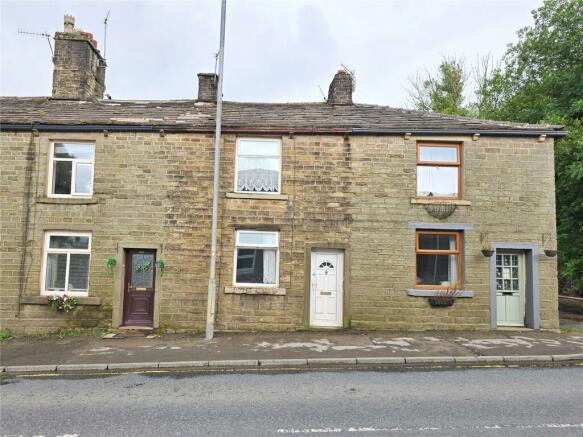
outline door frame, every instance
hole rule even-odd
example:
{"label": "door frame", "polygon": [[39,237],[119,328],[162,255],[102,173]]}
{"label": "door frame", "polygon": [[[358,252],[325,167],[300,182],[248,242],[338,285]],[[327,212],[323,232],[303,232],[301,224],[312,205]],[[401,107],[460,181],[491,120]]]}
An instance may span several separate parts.
{"label": "door frame", "polygon": [[[163,253],[163,247],[161,244],[151,243],[123,242],[117,244],[116,249],[117,254],[116,258],[118,262],[114,269],[114,289],[112,307],[112,328],[118,328],[123,326],[124,295],[125,287],[125,280],[126,250],[137,249],[152,250],[156,250],[156,259],[161,260]],[[162,290],[162,285],[161,274],[156,271],[154,286],[155,284],[154,302],[153,328],[159,328],[160,301],[160,297]]]}
{"label": "door frame", "polygon": [[[505,323],[506,324],[499,324],[497,316],[497,327],[503,327],[507,328],[514,327],[520,328],[525,327],[526,323],[526,255],[524,250],[499,249],[501,250],[500,255],[515,255],[519,256],[519,262],[518,266],[519,272],[519,291],[518,302],[520,310],[522,314],[522,323],[517,325]],[[496,309],[498,315],[498,289],[496,292]],[[499,253],[498,252],[492,257],[496,257]]]}
{"label": "door frame", "polygon": [[498,329],[497,320],[496,281],[496,255],[498,250],[510,250],[519,251],[524,253],[524,269],[525,291],[524,299],[525,301],[525,327],[533,329],[540,329],[540,298],[539,275],[539,262],[538,258],[540,250],[540,245],[532,243],[514,243],[497,242],[490,244],[495,252],[489,259],[490,271],[490,297],[491,319],[491,329]]}
{"label": "door frame", "polygon": [[[306,247],[305,256],[305,283],[304,306],[304,325],[306,329],[323,329],[325,330],[346,328],[350,326],[350,277],[348,273],[350,270],[350,252],[346,244],[335,244],[322,244]],[[335,327],[319,327],[310,325],[311,303],[311,267],[312,253],[319,251],[332,251],[341,252],[343,255],[342,290],[343,288],[342,309],[342,322],[341,326]]]}

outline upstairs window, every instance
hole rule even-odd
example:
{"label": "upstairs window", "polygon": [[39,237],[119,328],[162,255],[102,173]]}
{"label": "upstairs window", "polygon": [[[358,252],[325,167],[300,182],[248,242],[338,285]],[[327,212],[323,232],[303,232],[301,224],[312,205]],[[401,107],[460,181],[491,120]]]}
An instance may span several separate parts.
{"label": "upstairs window", "polygon": [[273,285],[277,285],[278,279],[278,232],[252,231],[237,231],[236,239],[235,262],[235,285],[252,285],[256,286]]}
{"label": "upstairs window", "polygon": [[461,184],[461,173],[460,146],[456,144],[426,144],[422,143],[417,145],[417,196],[422,197],[429,197],[459,199],[461,196],[460,190]]}
{"label": "upstairs window", "polygon": [[236,192],[245,193],[280,193],[281,175],[281,141],[276,139],[255,139],[239,138],[237,141],[235,186]]}
{"label": "upstairs window", "polygon": [[43,280],[42,295],[61,295],[66,294],[72,296],[86,296],[88,292],[89,271],[91,247],[91,234],[70,232],[47,232],[45,236],[43,260]]}
{"label": "upstairs window", "polygon": [[460,288],[462,281],[461,258],[461,232],[441,231],[417,231],[416,238],[416,286],[423,288],[442,288],[451,287]]}
{"label": "upstairs window", "polygon": [[77,196],[90,197],[93,192],[93,177],[95,145],[87,143],[64,143],[54,142],[51,148],[51,159],[49,173],[49,195],[52,197],[68,197]]}

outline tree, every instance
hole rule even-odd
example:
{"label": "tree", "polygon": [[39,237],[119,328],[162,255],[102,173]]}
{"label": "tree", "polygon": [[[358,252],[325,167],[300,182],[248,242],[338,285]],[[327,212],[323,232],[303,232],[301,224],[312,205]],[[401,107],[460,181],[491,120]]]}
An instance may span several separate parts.
{"label": "tree", "polygon": [[410,85],[409,93],[410,101],[416,109],[423,111],[429,111],[455,115],[469,115],[470,111],[465,105],[464,92],[468,78],[468,75],[465,70],[464,60],[453,57],[444,57],[438,68],[437,75],[433,75],[427,71],[421,75],[419,73],[415,79],[409,79]]}
{"label": "tree", "polygon": [[559,274],[561,293],[583,295],[583,0],[545,0],[544,5],[532,12],[534,24],[518,31],[516,43],[509,46],[501,65],[495,65],[489,57],[482,58],[474,69],[475,102],[465,106],[463,87],[467,85],[467,77],[464,73],[463,63],[452,58],[444,58],[435,77],[428,73],[411,82],[413,87],[410,91],[411,101],[417,109],[461,115],[472,114],[480,118],[521,122],[564,124],[568,132],[568,136],[556,142],[555,156],[557,224],[557,237],[559,248]]}
{"label": "tree", "polygon": [[546,0],[543,6],[533,12],[534,24],[518,31],[518,43],[510,45],[504,59],[504,67],[498,70],[486,81],[483,91],[490,103],[482,114],[489,118],[534,123],[548,122],[564,124],[569,133],[567,137],[557,141],[555,151],[557,222],[557,238],[559,246],[559,273],[562,292],[583,295],[583,0]]}

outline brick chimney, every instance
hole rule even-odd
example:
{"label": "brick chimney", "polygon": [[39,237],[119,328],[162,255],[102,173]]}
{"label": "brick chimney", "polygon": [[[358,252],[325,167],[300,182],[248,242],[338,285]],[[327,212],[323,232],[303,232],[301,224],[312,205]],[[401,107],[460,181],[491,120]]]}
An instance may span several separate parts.
{"label": "brick chimney", "polygon": [[198,79],[199,83],[198,88],[198,101],[209,102],[216,102],[217,98],[218,75],[211,73],[198,73]]}
{"label": "brick chimney", "polygon": [[83,100],[102,99],[105,89],[105,76],[106,62],[97,48],[97,43],[94,39],[92,34],[75,28],[75,18],[69,14],[64,16],[64,32],[55,32],[55,48],[53,60],[54,66],[53,78],[52,97],[58,99]]}
{"label": "brick chimney", "polygon": [[353,80],[352,77],[349,73],[342,69],[337,72],[329,87],[327,103],[333,105],[352,105]]}

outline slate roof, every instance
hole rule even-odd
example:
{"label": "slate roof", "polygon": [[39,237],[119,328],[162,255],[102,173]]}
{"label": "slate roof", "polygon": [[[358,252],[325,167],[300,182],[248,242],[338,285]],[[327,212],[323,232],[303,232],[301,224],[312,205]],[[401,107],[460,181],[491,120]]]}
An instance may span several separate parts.
{"label": "slate roof", "polygon": [[[335,106],[324,103],[250,103],[225,101],[223,105],[223,128],[227,131],[262,129],[277,131],[335,131],[361,133],[372,131],[389,133],[394,132],[477,133],[505,135],[546,133],[551,136],[563,136],[562,126],[525,124],[483,120],[366,104]],[[90,101],[59,100],[46,97],[0,97],[0,123],[3,130],[32,125],[79,127],[83,126],[115,130],[119,128],[185,130],[213,131],[215,126],[215,104],[188,100],[142,101],[103,100]]]}

